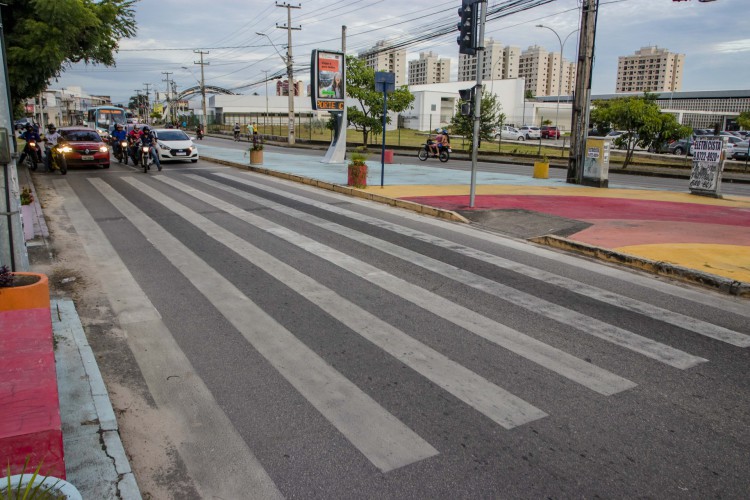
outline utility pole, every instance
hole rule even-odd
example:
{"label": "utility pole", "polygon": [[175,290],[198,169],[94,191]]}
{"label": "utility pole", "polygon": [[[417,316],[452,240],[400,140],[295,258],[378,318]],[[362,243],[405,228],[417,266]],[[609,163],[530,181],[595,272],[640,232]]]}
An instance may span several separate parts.
{"label": "utility pole", "polygon": [[269,108],[268,85],[268,76],[269,70],[263,70],[261,71],[265,73],[265,87],[266,109],[266,115],[264,121],[264,133],[268,133],[266,132],[265,131],[267,126],[267,122],[269,115]]}
{"label": "utility pole", "polygon": [[576,85],[574,93],[571,127],[571,139],[569,161],[566,183],[582,184],[586,142],[588,127],[591,90],[591,85],[597,17],[599,4],[599,0],[583,0],[577,61]]}
{"label": "utility pole", "polygon": [[146,109],[146,118],[145,122],[150,125],[150,88],[151,84],[149,83],[144,83],[145,87],[146,103],[145,111]]}
{"label": "utility pole", "polygon": [[142,97],[141,99],[142,93],[141,95],[142,90],[140,89],[135,89],[136,95],[137,96],[136,103],[137,101],[138,121],[142,123],[142,113],[141,111],[143,107]]}
{"label": "utility pole", "polygon": [[161,73],[166,75],[166,78],[163,80],[161,80],[166,82],[167,92],[167,108],[169,112],[170,120],[171,122],[172,112],[173,112],[171,102],[171,89],[170,80],[169,76],[174,73],[170,72],[163,72]]}
{"label": "utility pole", "polygon": [[289,145],[295,145],[294,124],[295,115],[294,110],[294,95],[293,86],[294,88],[293,73],[292,42],[292,30],[301,30],[301,26],[295,28],[291,26],[291,8],[300,9],[302,4],[295,6],[286,3],[278,4],[275,6],[280,7],[287,8],[288,12],[288,21],[286,26],[279,26],[277,23],[276,27],[280,29],[286,29],[288,33],[287,55],[286,60],[287,67],[289,107],[288,128],[289,131],[288,140]]}
{"label": "utility pole", "polygon": [[210,52],[206,51],[197,50],[193,52],[200,54],[200,62],[194,62],[194,64],[199,64],[201,67],[201,80],[202,110],[202,118],[203,122],[202,126],[204,135],[208,132],[207,127],[207,119],[206,96],[205,86],[204,71],[204,66],[210,64],[203,59],[204,54],[208,55]]}

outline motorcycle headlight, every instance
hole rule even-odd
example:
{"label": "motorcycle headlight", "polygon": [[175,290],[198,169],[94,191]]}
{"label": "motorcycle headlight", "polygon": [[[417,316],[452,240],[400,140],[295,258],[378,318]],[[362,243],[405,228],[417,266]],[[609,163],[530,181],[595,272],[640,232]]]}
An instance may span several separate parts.
{"label": "motorcycle headlight", "polygon": [[73,151],[72,147],[68,146],[61,146],[57,148],[59,153],[69,153]]}
{"label": "motorcycle headlight", "polygon": [[151,149],[147,146],[143,146],[142,149],[142,151],[146,153],[150,151],[148,150]]}
{"label": "motorcycle headlight", "polygon": [[126,148],[127,146],[127,141],[122,141],[120,144],[122,148]]}
{"label": "motorcycle headlight", "polygon": [[109,150],[107,146],[101,146],[99,149],[100,152],[108,152]]}

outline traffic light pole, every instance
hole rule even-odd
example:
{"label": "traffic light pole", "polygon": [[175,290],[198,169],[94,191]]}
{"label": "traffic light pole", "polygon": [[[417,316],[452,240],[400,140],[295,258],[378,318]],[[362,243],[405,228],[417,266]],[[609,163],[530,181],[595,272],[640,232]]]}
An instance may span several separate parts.
{"label": "traffic light pole", "polygon": [[476,57],[477,61],[476,70],[476,85],[473,94],[474,104],[473,108],[474,112],[473,129],[471,161],[470,205],[470,209],[475,206],[476,177],[480,127],[481,111],[482,85],[483,70],[484,34],[488,1],[484,0],[478,3],[481,12],[478,27],[478,46],[476,50]]}

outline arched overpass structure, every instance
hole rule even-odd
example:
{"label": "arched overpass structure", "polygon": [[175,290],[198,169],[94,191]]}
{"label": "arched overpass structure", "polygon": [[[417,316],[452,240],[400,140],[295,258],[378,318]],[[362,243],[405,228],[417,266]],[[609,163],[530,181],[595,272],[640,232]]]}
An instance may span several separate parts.
{"label": "arched overpass structure", "polygon": [[[195,86],[186,89],[179,93],[176,98],[178,100],[184,99],[192,96],[201,94],[201,86]],[[206,85],[205,90],[207,94],[217,94],[232,95],[236,95],[236,93],[230,90],[215,86]]]}

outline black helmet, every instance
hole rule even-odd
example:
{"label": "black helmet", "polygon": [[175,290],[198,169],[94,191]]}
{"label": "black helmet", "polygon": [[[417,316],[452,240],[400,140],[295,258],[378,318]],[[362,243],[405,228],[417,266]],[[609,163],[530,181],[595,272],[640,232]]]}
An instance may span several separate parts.
{"label": "black helmet", "polygon": [[141,129],[145,132],[150,131],[150,128],[147,126],[145,126]]}
{"label": "black helmet", "polygon": [[51,132],[57,131],[55,125],[51,124],[48,127],[48,131]]}
{"label": "black helmet", "polygon": [[29,123],[27,123],[25,127],[26,130],[32,130],[33,128],[33,126]]}

